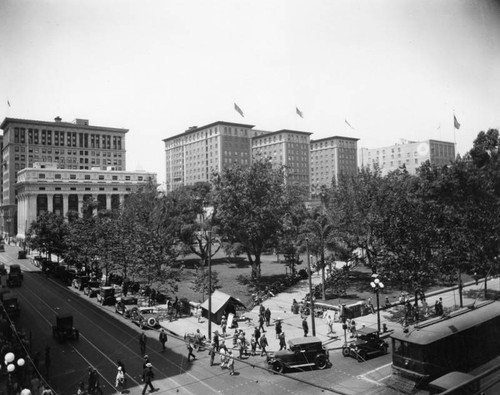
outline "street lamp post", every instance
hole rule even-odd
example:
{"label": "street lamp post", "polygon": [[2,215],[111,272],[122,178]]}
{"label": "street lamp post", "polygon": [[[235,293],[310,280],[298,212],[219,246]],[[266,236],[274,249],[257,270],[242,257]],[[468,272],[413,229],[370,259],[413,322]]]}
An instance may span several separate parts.
{"label": "street lamp post", "polygon": [[373,281],[370,284],[376,294],[377,306],[377,316],[378,332],[380,336],[380,333],[381,328],[380,325],[380,318],[379,297],[379,291],[384,288],[384,284],[378,279],[378,275],[375,274],[374,277],[375,277]]}
{"label": "street lamp post", "polygon": [[[9,352],[5,355],[4,360],[4,361],[7,371],[9,380],[9,384],[12,383],[12,375],[16,369],[16,364],[14,364],[15,358],[16,358],[14,354],[15,353]],[[19,358],[17,361],[17,366],[18,366],[20,370],[19,369],[20,376],[18,376],[18,377],[23,385],[24,380],[24,370],[23,368],[25,364],[25,360],[23,358]]]}
{"label": "street lamp post", "polygon": [[306,241],[307,253],[307,259],[309,275],[309,285],[310,309],[310,313],[312,324],[312,336],[316,336],[315,326],[314,305],[312,286],[312,278],[311,280],[312,274],[310,261],[309,246],[309,237],[304,240]]}
{"label": "street lamp post", "polygon": [[208,308],[208,339],[211,340],[211,310],[212,306],[211,287],[211,234],[211,230],[208,230],[208,249],[207,247],[208,255]]}

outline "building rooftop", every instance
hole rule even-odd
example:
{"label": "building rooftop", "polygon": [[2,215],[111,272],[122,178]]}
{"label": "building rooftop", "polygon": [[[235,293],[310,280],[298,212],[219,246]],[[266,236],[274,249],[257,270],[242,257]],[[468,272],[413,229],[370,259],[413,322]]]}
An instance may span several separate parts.
{"label": "building rooftop", "polygon": [[54,127],[59,127],[81,129],[98,130],[102,131],[126,133],[130,130],[129,129],[98,126],[89,125],[88,120],[76,119],[75,122],[65,122],[61,121],[59,117],[55,118],[59,120],[49,121],[43,121],[13,118],[6,117],[0,125],[0,129],[5,130],[7,126],[11,123],[20,123],[38,126],[42,125]]}

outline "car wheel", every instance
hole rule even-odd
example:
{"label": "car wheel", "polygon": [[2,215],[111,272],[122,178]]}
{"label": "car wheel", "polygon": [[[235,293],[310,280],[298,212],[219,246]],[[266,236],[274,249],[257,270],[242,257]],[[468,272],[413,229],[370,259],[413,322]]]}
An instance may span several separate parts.
{"label": "car wheel", "polygon": [[282,373],[284,372],[284,364],[279,361],[275,361],[273,365],[273,369],[275,372]]}
{"label": "car wheel", "polygon": [[342,354],[344,357],[348,357],[350,355],[350,351],[349,347],[343,347],[342,350]]}
{"label": "car wheel", "polygon": [[147,322],[148,326],[153,327],[155,327],[157,324],[157,322],[155,318],[151,317],[149,318],[148,318]]}
{"label": "car wheel", "polygon": [[325,368],[326,368],[327,364],[327,360],[325,356],[321,355],[316,358],[315,363],[316,368],[321,370]]}

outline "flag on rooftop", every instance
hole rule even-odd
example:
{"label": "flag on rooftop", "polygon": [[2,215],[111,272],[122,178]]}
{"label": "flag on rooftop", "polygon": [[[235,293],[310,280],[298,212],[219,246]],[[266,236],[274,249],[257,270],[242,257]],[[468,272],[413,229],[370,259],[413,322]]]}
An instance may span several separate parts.
{"label": "flag on rooftop", "polygon": [[243,118],[244,116],[243,111],[241,109],[235,102],[234,104],[234,108]]}
{"label": "flag on rooftop", "polygon": [[345,119],[345,123],[352,129],[355,130],[355,128],[353,128],[351,124],[346,120],[348,119]]}
{"label": "flag on rooftop", "polygon": [[298,109],[298,107],[296,107],[296,111],[297,115],[301,117],[302,119],[303,117],[303,112]]}
{"label": "flag on rooftop", "polygon": [[460,130],[460,126],[461,126],[457,119],[455,115],[454,116],[454,128],[458,130],[459,128]]}

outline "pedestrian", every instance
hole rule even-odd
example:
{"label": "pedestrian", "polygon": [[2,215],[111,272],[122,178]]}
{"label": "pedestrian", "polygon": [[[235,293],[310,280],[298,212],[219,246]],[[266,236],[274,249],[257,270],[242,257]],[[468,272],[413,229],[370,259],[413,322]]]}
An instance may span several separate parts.
{"label": "pedestrian", "polygon": [[148,355],[144,355],[143,360],[143,370],[145,369],[147,364],[150,363],[151,363],[151,362]]}
{"label": "pedestrian", "polygon": [[97,387],[97,372],[94,368],[90,367],[88,369],[88,392],[90,393],[96,389]]}
{"label": "pedestrian", "polygon": [[219,349],[219,334],[217,330],[214,332],[213,341],[213,342],[215,346],[215,349],[218,353]]}
{"label": "pedestrian", "polygon": [[259,316],[259,331],[260,329],[262,333],[265,333],[266,331],[264,328],[264,316],[265,315],[261,314]]}
{"label": "pedestrian", "polygon": [[350,330],[351,334],[350,337],[353,338],[356,336],[356,324],[354,320],[352,319],[350,323]]}
{"label": "pedestrian", "polygon": [[371,314],[375,313],[375,310],[370,296],[367,301],[368,308]]}
{"label": "pedestrian", "polygon": [[281,332],[279,336],[279,339],[280,351],[284,349],[286,350],[286,346],[285,333],[283,332]]}
{"label": "pedestrian", "polygon": [[222,341],[220,347],[219,354],[220,352],[220,366],[222,370],[225,366],[226,360],[226,356],[228,352],[228,350],[226,346],[224,341]]}
{"label": "pedestrian", "polygon": [[259,339],[261,335],[261,333],[258,327],[256,326],[254,330],[254,334],[256,342],[259,344]]}
{"label": "pedestrian", "polygon": [[429,313],[429,308],[426,299],[422,299],[422,309],[424,317],[428,317]]}
{"label": "pedestrian", "polygon": [[216,347],[215,342],[212,342],[209,349],[210,361],[210,366],[212,366],[214,365],[214,361],[216,352]]}
{"label": "pedestrian", "polygon": [[260,336],[260,342],[259,342],[261,350],[261,356],[265,355],[263,354],[267,355],[266,347],[268,346],[267,338],[266,338],[265,334],[262,334],[261,338]]}
{"label": "pedestrian", "polygon": [[439,316],[440,315],[440,311],[439,300],[436,300],[435,303],[434,307],[436,316]]}
{"label": "pedestrian", "polygon": [[34,395],[39,395],[40,391],[40,380],[37,373],[35,372],[33,372],[31,380],[30,379],[31,390]]}
{"label": "pedestrian", "polygon": [[265,317],[266,322],[266,326],[270,326],[271,314],[271,310],[270,312],[269,306],[265,311],[264,315]]}
{"label": "pedestrian", "polygon": [[53,392],[50,386],[48,385],[50,384],[46,384],[44,389],[42,393],[42,395],[53,395]]}
{"label": "pedestrian", "polygon": [[166,348],[165,345],[168,339],[167,335],[163,328],[162,328],[159,334],[159,340],[162,346],[162,352],[164,352]]}
{"label": "pedestrian", "polygon": [[192,343],[188,341],[186,344],[188,352],[188,358],[187,356],[188,362],[191,362],[191,358],[192,356],[193,360],[197,358],[196,357],[193,353],[193,347]]}
{"label": "pedestrian", "polygon": [[304,315],[302,323],[302,327],[304,332],[304,337],[307,337],[309,329],[308,326],[307,317],[305,316]]}
{"label": "pedestrian", "polygon": [[199,324],[201,319],[202,313],[201,307],[199,304],[196,308],[195,314],[197,319],[197,321]]}
{"label": "pedestrian", "polygon": [[280,335],[282,331],[282,327],[281,318],[278,318],[276,321],[275,325],[276,339],[279,339],[279,335]]}
{"label": "pedestrian", "polygon": [[257,342],[255,338],[255,334],[252,334],[251,341],[250,339],[251,351],[251,355],[254,356],[256,355],[256,352]]}
{"label": "pedestrian", "polygon": [[328,331],[327,336],[328,334],[332,334],[334,333],[333,326],[334,321],[331,315],[328,315],[327,317],[327,321]]}
{"label": "pedestrian", "polygon": [[388,296],[386,296],[385,299],[385,306],[386,308],[390,308],[391,306],[391,304]]}
{"label": "pedestrian", "polygon": [[125,380],[125,376],[123,371],[121,367],[119,366],[118,365],[117,372],[117,373],[115,381],[115,387],[117,388],[119,395],[120,393],[121,395],[124,388]]}
{"label": "pedestrian", "polygon": [[23,388],[20,393],[20,395],[32,395],[32,394],[31,390],[27,388]]}
{"label": "pedestrian", "polygon": [[142,333],[139,336],[139,343],[140,347],[141,355],[144,355],[146,351],[147,338],[144,332],[140,332]]}
{"label": "pedestrian", "polygon": [[441,317],[444,313],[443,305],[442,301],[442,297],[440,297],[439,300],[439,310]]}
{"label": "pedestrian", "polygon": [[237,346],[238,339],[239,335],[239,333],[238,329],[235,329],[235,331],[233,335],[233,348]]}
{"label": "pedestrian", "polygon": [[223,315],[221,321],[221,326],[222,334],[224,338],[226,337],[227,321],[225,315]]}
{"label": "pedestrian", "polygon": [[154,379],[154,373],[152,370],[152,364],[148,363],[144,369],[142,379],[145,384],[141,395],[145,395],[146,391],[149,385],[150,391],[151,392],[157,391],[156,390],[152,384],[152,380]]}
{"label": "pedestrian", "polygon": [[229,352],[228,361],[229,374],[232,375],[234,375],[234,366],[235,362],[232,353],[231,349]]}
{"label": "pedestrian", "polygon": [[239,353],[239,358],[242,359],[244,350],[245,348],[245,340],[243,335],[242,337],[242,333],[244,332],[240,332],[237,342],[237,346]]}
{"label": "pedestrian", "polygon": [[265,308],[261,302],[259,309],[259,314],[264,317],[265,315]]}

